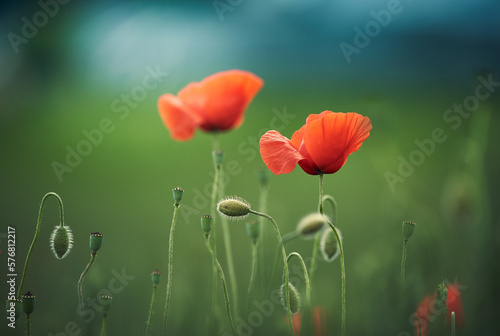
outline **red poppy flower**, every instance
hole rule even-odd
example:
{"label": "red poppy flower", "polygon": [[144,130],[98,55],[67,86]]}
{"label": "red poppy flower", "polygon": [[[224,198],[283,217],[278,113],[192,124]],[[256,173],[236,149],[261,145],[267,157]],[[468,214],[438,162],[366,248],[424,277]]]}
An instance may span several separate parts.
{"label": "red poppy flower", "polygon": [[331,174],[337,172],[346,162],[348,155],[358,150],[361,146],[363,141],[367,139],[372,128],[370,120],[356,113],[336,113],[329,111],[325,111],[320,114],[310,114],[306,120],[306,124],[293,134],[291,140],[283,136],[279,132],[272,130],[265,133],[260,140],[260,152],[263,160],[269,169],[276,175],[290,173],[298,163],[305,172],[312,175],[325,174]]}
{"label": "red poppy flower", "polygon": [[242,123],[244,113],[251,101],[263,85],[263,80],[252,73],[240,70],[230,70],[211,75],[200,82],[194,82],[189,84],[179,92],[177,96],[170,94],[163,94],[158,101],[158,107],[160,115],[164,123],[169,130],[172,138],[179,141],[186,141],[193,137],[196,129],[200,128],[206,132],[218,132],[225,131],[239,127]]}
{"label": "red poppy flower", "polygon": [[[451,284],[447,286],[447,298],[446,302],[447,308],[446,319],[449,327],[451,324],[451,313],[455,311],[455,325],[457,329],[463,328],[465,321],[464,313],[459,290],[457,285]],[[415,314],[416,317],[420,320],[421,330],[421,336],[427,336],[428,324],[435,319],[439,312],[437,312],[434,306],[435,302],[436,292],[432,295],[428,295],[421,301]],[[420,336],[419,329],[419,323],[415,320],[415,334]]]}

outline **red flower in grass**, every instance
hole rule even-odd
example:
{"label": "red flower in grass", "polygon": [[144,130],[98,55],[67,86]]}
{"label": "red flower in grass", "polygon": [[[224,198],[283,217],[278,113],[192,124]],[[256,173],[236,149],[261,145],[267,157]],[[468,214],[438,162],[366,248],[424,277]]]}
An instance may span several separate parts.
{"label": "red flower in grass", "polygon": [[251,101],[263,85],[263,80],[252,73],[240,70],[230,70],[211,75],[200,82],[194,82],[189,84],[179,92],[177,96],[170,94],[163,94],[158,101],[158,107],[160,115],[164,123],[169,130],[172,138],[179,141],[186,141],[193,137],[196,129],[200,128],[206,132],[219,132],[237,128],[242,124],[244,112]]}
{"label": "red flower in grass", "polygon": [[[317,336],[326,335],[326,311],[324,307],[312,307],[312,318],[315,332],[314,335]],[[302,311],[292,315],[292,322],[294,330],[295,335],[300,335],[301,326],[302,320]],[[285,317],[287,321],[287,323],[289,318]]]}
{"label": "red flower in grass", "polygon": [[337,172],[346,162],[348,155],[358,150],[369,135],[372,128],[370,120],[356,113],[336,113],[329,111],[325,111],[320,114],[309,114],[305,125],[295,132],[290,140],[274,130],[266,132],[260,140],[260,153],[267,167],[276,175],[290,173],[298,163],[305,172],[312,175],[325,174],[331,174]]}
{"label": "red flower in grass", "polygon": [[[451,326],[451,313],[455,311],[455,325],[457,329],[463,328],[465,321],[464,313],[459,290],[457,285],[453,284],[447,285],[447,296],[446,303],[447,307],[446,320],[449,326]],[[416,318],[420,319],[421,333],[422,336],[427,336],[428,324],[434,320],[440,312],[435,310],[435,302],[436,292],[435,294],[426,296],[420,303],[415,314]],[[415,334],[420,336],[419,329],[419,323],[415,319]]]}

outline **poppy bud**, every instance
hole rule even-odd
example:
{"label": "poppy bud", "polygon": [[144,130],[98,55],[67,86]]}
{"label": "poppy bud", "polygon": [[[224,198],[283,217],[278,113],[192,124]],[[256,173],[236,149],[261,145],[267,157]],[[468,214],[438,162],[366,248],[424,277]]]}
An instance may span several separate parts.
{"label": "poppy bud", "polygon": [[21,298],[21,306],[23,311],[26,315],[30,315],[34,310],[35,299],[35,295],[31,293],[28,290],[28,292],[22,295]]}
{"label": "poppy bud", "polygon": [[98,299],[99,304],[101,305],[103,309],[103,313],[107,313],[109,310],[110,305],[112,301],[112,296],[106,294],[102,294]]}
{"label": "poppy bud", "polygon": [[246,225],[246,231],[248,236],[255,241],[259,238],[261,230],[261,226],[260,223],[254,220],[247,222]]}
{"label": "poppy bud", "polygon": [[402,231],[404,239],[407,240],[412,236],[416,226],[416,223],[415,223],[411,221],[403,221],[402,227]]}
{"label": "poppy bud", "polygon": [[201,217],[201,225],[202,229],[204,232],[206,237],[208,237],[209,236],[211,231],[212,217],[209,215],[204,215],[202,216]]}
{"label": "poppy bud", "polygon": [[57,259],[63,259],[69,253],[72,248],[73,244],[73,236],[71,230],[66,226],[56,226],[50,237],[50,246],[52,251]]}
{"label": "poppy bud", "polygon": [[103,235],[98,232],[95,232],[90,234],[90,238],[89,242],[90,248],[94,253],[98,251],[101,248],[103,239]]}
{"label": "poppy bud", "polygon": [[6,307],[7,315],[10,319],[14,314],[16,321],[19,316],[20,316],[22,308],[21,309],[22,301],[18,298],[14,298],[16,299],[8,299],[6,302]]}
{"label": "poppy bud", "polygon": [[219,150],[217,151],[213,151],[212,153],[214,162],[216,166],[218,166],[222,165],[223,161],[224,161],[224,157],[225,155],[223,151],[219,151]]}
{"label": "poppy bud", "polygon": [[222,215],[232,220],[241,220],[247,217],[251,211],[250,204],[246,201],[236,196],[232,196],[222,200],[218,202],[217,208],[218,212]]}
{"label": "poppy bud", "polygon": [[[290,282],[289,285],[289,292],[290,310],[292,314],[297,314],[300,310],[300,295],[297,289]],[[281,300],[285,310],[287,309],[286,298],[285,284],[282,284],[281,289],[280,287]]]}
{"label": "poppy bud", "polygon": [[[336,259],[340,255],[340,250],[335,233],[331,230],[325,230],[322,235],[320,242],[320,249],[325,260],[325,261],[330,262]],[[342,240],[342,237],[339,230],[338,232],[341,240]]]}
{"label": "poppy bud", "polygon": [[448,291],[447,287],[444,282],[440,284],[439,284],[437,289],[436,294],[434,305],[434,309],[438,316],[445,315],[446,315],[447,311],[447,301]]}
{"label": "poppy bud", "polygon": [[161,273],[158,269],[155,269],[151,274],[151,279],[154,286],[156,286],[158,285],[160,281]]}
{"label": "poppy bud", "polygon": [[298,224],[296,230],[300,234],[302,238],[309,239],[313,238],[316,234],[322,230],[326,223],[326,219],[323,214],[317,213],[312,213],[302,218]]}
{"label": "poppy bud", "polygon": [[182,198],[184,190],[182,188],[178,187],[177,187],[172,190],[173,192],[173,198],[175,202],[176,205],[180,205],[179,204]]}

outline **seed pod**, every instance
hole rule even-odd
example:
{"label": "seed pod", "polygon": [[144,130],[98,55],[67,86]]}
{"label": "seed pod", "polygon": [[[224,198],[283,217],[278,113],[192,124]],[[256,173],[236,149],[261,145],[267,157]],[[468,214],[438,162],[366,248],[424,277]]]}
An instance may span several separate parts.
{"label": "seed pod", "polygon": [[[300,295],[297,289],[290,282],[289,285],[290,307],[291,314],[297,314],[300,310],[300,303],[301,305]],[[280,291],[281,297],[281,301],[285,309],[286,310],[287,310],[286,297],[285,284],[282,284]]]}
{"label": "seed pod", "polygon": [[65,226],[56,226],[50,237],[50,246],[52,251],[57,259],[62,259],[68,255],[71,250],[73,246],[73,236],[71,231],[69,227]]}
{"label": "seed pod", "polygon": [[249,215],[251,209],[250,204],[246,201],[236,196],[232,196],[227,198],[220,201],[217,206],[217,209],[220,214],[232,220],[241,220],[245,218]]}
{"label": "seed pod", "polygon": [[416,223],[415,223],[411,221],[403,221],[402,226],[402,231],[404,239],[407,240],[412,236],[416,227]]}
{"label": "seed pod", "polygon": [[[328,229],[323,232],[320,242],[320,249],[324,258],[326,262],[331,262],[338,257],[340,253],[340,249],[335,234],[331,229]],[[342,241],[342,236],[339,230],[339,236]]]}
{"label": "seed pod", "polygon": [[6,301],[6,306],[7,316],[9,319],[12,315],[17,321],[17,319],[20,315],[22,311],[22,300],[18,298],[14,298],[16,299],[10,299]]}
{"label": "seed pod", "polygon": [[307,239],[311,239],[326,226],[326,219],[323,214],[317,213],[312,213],[302,218],[298,224],[296,229],[302,238]]}
{"label": "seed pod", "polygon": [[106,294],[102,294],[98,299],[99,304],[101,305],[103,309],[103,313],[107,313],[109,311],[110,305],[112,301],[112,296]]}
{"label": "seed pod", "polygon": [[261,231],[261,223],[255,220],[252,220],[246,223],[246,231],[248,236],[255,241],[259,238]]}
{"label": "seed pod", "polygon": [[269,173],[270,171],[266,168],[262,168],[257,171],[257,178],[261,185],[266,187],[269,181]]}
{"label": "seed pod", "polygon": [[151,274],[151,279],[154,286],[156,286],[158,285],[160,281],[161,273],[158,269],[155,269]]}
{"label": "seed pod", "polygon": [[28,290],[28,292],[22,295],[21,298],[21,304],[22,310],[26,315],[30,315],[34,310],[35,300],[35,295],[31,293]]}
{"label": "seed pod", "polygon": [[212,217],[209,215],[204,215],[202,216],[201,217],[201,225],[202,229],[207,237],[208,237],[211,231]]}
{"label": "seed pod", "polygon": [[214,151],[212,152],[214,163],[218,166],[222,165],[224,158],[225,155],[223,151]]}
{"label": "seed pod", "polygon": [[103,240],[103,235],[98,232],[94,232],[90,234],[90,238],[89,242],[90,248],[94,253],[98,251],[101,248]]}
{"label": "seed pod", "polygon": [[173,197],[176,205],[180,205],[179,204],[182,199],[184,190],[182,188],[178,187],[177,187],[172,190],[173,192]]}

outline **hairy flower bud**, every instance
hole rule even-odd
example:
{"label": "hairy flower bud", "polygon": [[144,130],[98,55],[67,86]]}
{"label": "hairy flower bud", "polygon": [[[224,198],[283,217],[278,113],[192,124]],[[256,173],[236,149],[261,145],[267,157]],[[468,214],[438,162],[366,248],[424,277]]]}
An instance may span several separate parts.
{"label": "hairy flower bud", "polygon": [[323,214],[317,213],[311,213],[301,219],[297,226],[296,230],[300,234],[302,238],[308,239],[312,238],[326,226],[326,219]]}
{"label": "hairy flower bud", "polygon": [[[330,262],[336,259],[340,255],[340,250],[335,233],[330,229],[324,231],[320,240],[320,249],[325,260],[325,261]],[[342,240],[342,236],[339,230],[338,232],[341,240]]]}
{"label": "hairy flower bud", "polygon": [[247,217],[251,210],[250,204],[246,201],[240,198],[235,196],[230,196],[218,202],[217,208],[218,212],[222,215],[232,220],[241,220]]}
{"label": "hairy flower bud", "polygon": [[50,246],[52,251],[57,259],[62,259],[68,255],[71,250],[73,246],[73,236],[71,230],[66,226],[56,226],[50,237]]}
{"label": "hairy flower bud", "polygon": [[[297,314],[300,310],[301,301],[300,299],[300,295],[297,289],[290,282],[289,285],[289,292],[290,310],[292,314]],[[280,287],[281,300],[285,310],[287,309],[285,284],[282,284],[281,289]]]}

